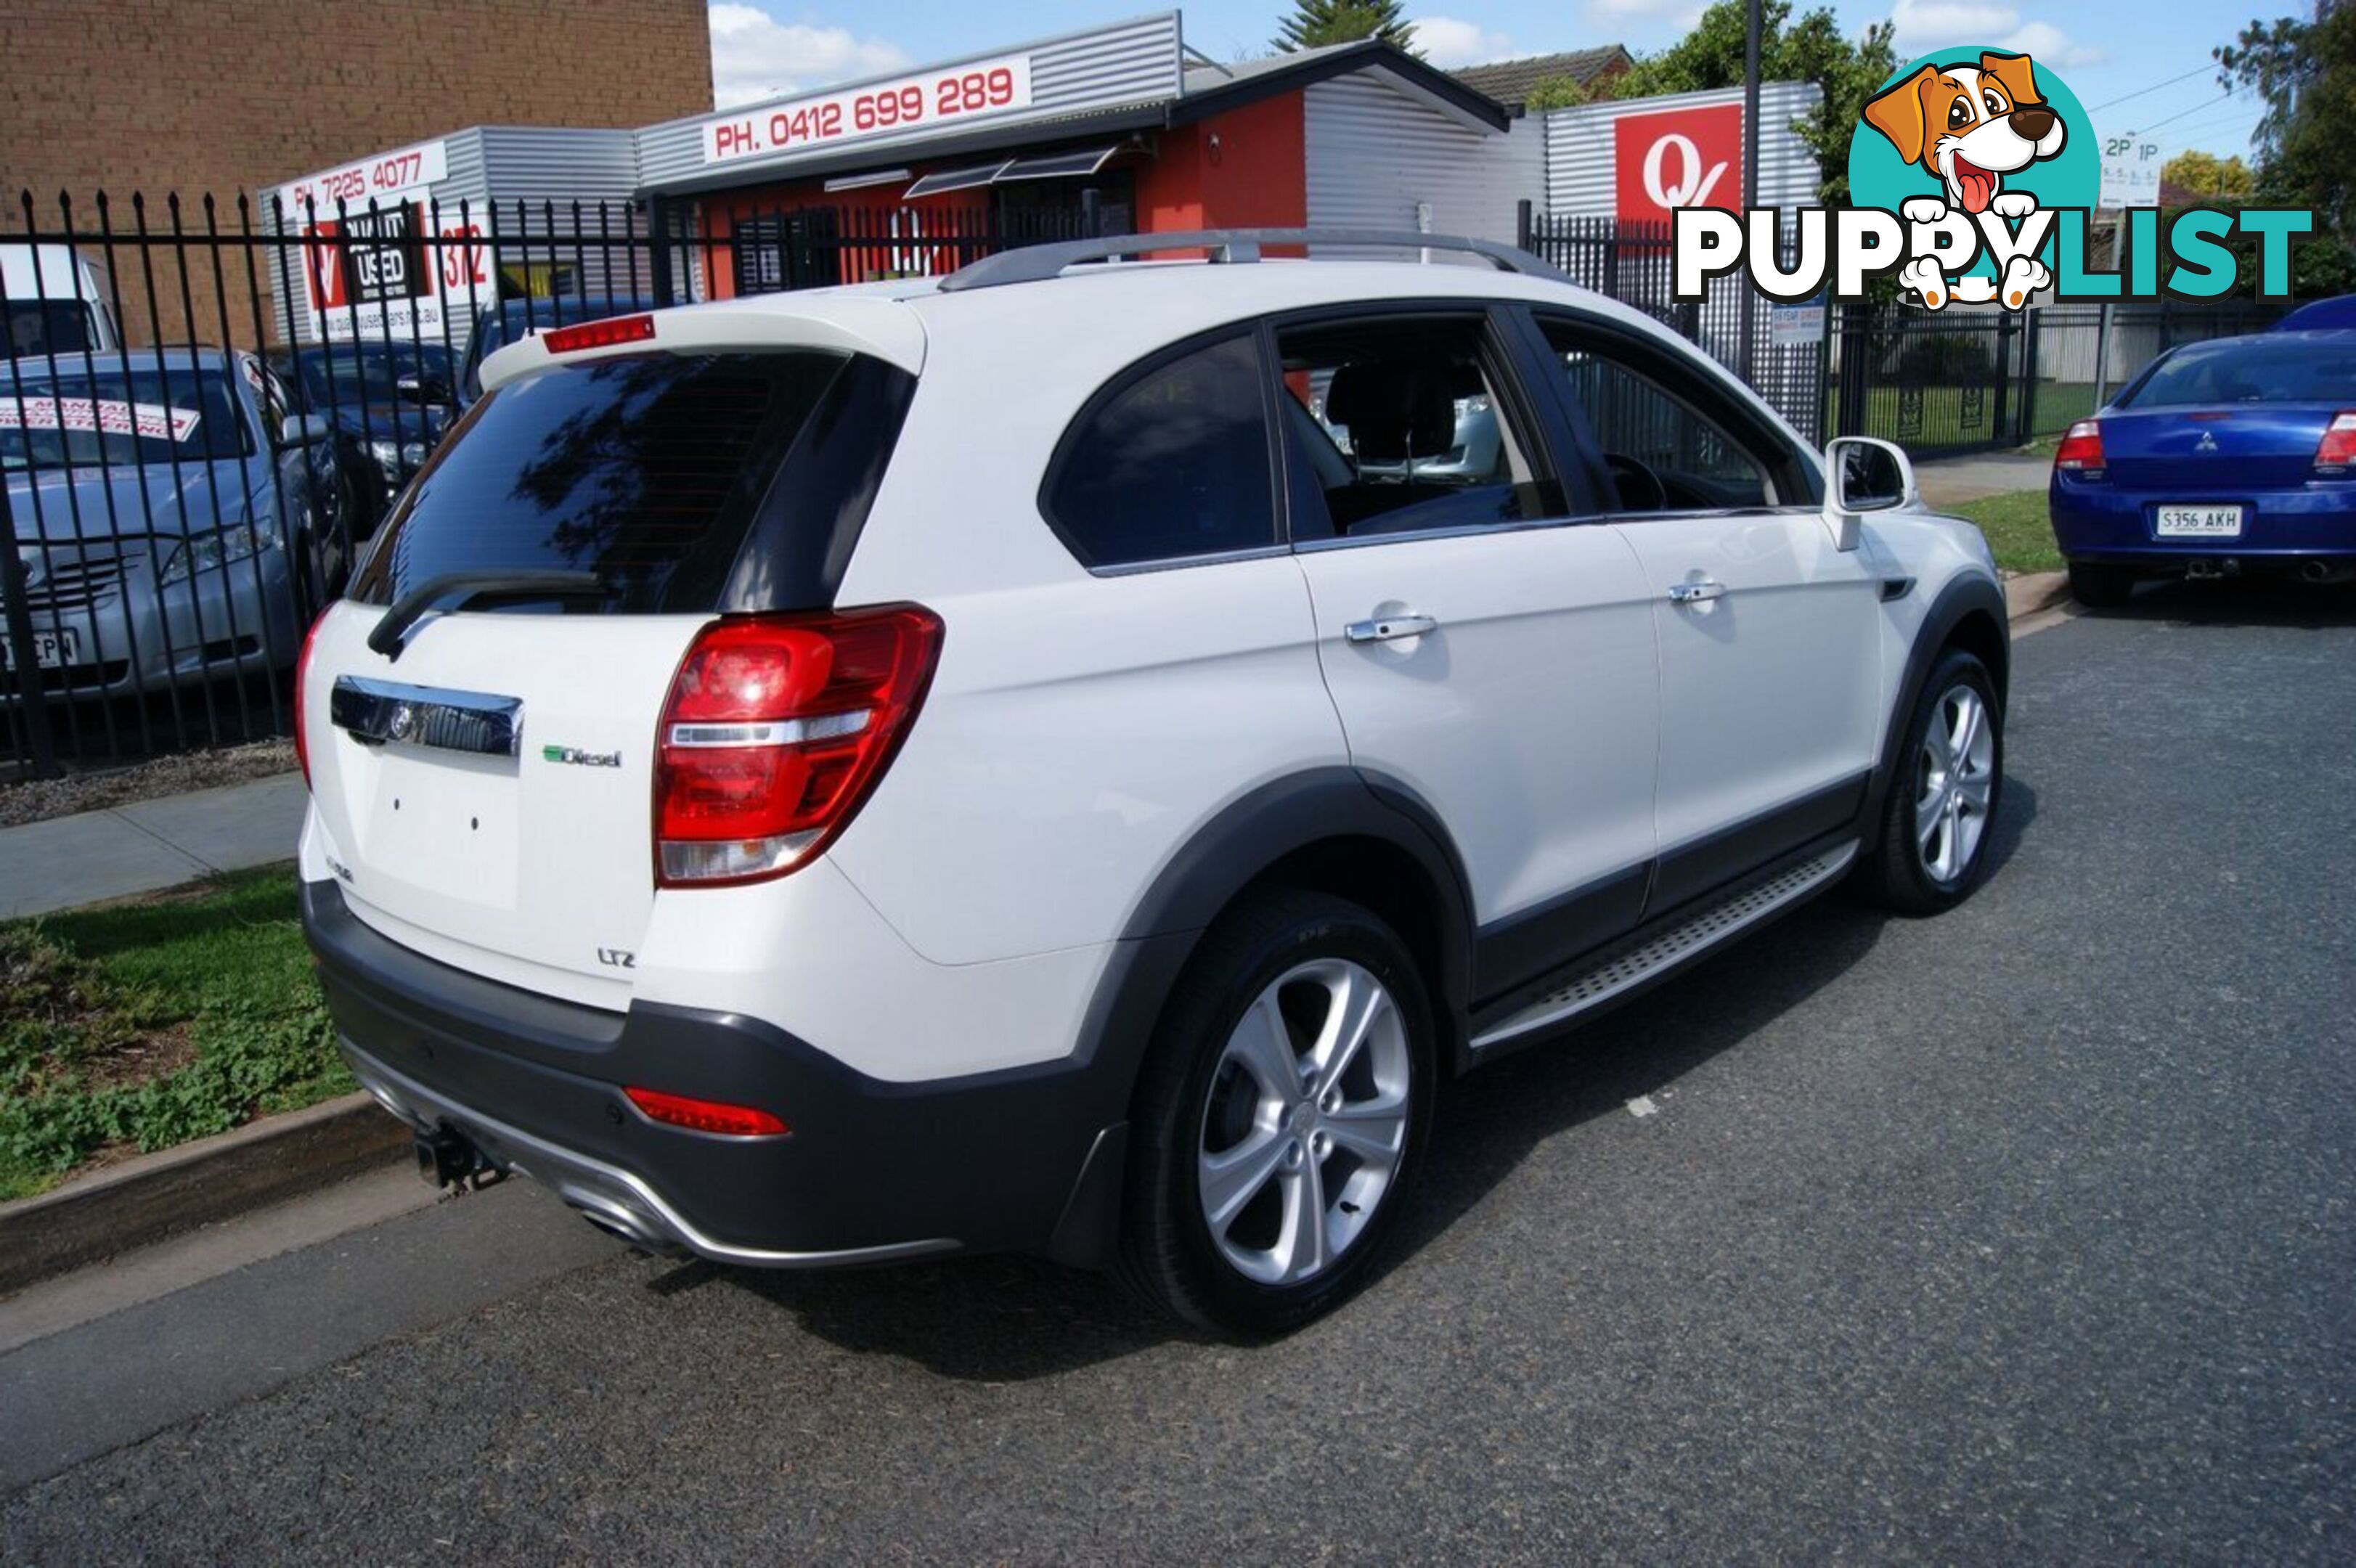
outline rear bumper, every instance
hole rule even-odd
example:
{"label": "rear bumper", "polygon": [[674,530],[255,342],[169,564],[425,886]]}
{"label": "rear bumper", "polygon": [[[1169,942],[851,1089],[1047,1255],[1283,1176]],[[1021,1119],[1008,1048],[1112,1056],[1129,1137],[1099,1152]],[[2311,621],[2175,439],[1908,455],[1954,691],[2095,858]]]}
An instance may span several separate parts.
{"label": "rear bumper", "polygon": [[[639,1003],[621,1014],[525,992],[430,960],[380,935],[354,916],[333,880],[303,887],[304,923],[335,1022],[356,1075],[393,1113],[423,1131],[447,1123],[502,1166],[543,1181],[596,1222],[657,1250],[682,1250],[726,1263],[789,1267],[877,1262],[958,1250],[1029,1250],[1076,1263],[1108,1262],[1125,1145],[1128,1052],[1102,1050],[1038,1066],[914,1084],[870,1079],[775,1026],[740,1015]],[[626,1084],[772,1110],[793,1129],[784,1136],[737,1139],[653,1123],[622,1093]]]}
{"label": "rear bumper", "polygon": [[[2356,486],[2339,484],[2248,495],[2162,493],[2057,476],[2049,485],[2050,514],[2058,549],[2071,560],[2140,566],[2166,571],[2192,560],[2237,560],[2256,569],[2273,565],[2286,569],[2303,560],[2356,560]],[[2153,511],[2163,501],[2239,503],[2245,508],[2242,533],[2233,538],[2158,538]]]}

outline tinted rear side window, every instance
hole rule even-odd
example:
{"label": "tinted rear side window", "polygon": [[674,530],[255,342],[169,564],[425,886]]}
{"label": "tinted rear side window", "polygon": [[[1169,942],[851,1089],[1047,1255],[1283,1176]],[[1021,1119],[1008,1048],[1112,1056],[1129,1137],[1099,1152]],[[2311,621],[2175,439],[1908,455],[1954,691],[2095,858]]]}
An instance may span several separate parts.
{"label": "tinted rear side window", "polygon": [[1046,496],[1047,513],[1074,555],[1091,568],[1182,559],[1274,545],[1277,539],[1269,438],[1258,357],[1251,336],[1239,334],[1133,375],[1092,406],[1066,437]]}
{"label": "tinted rear side window", "polygon": [[606,597],[572,607],[647,613],[699,613],[714,608],[755,517],[798,432],[848,361],[835,355],[791,352],[701,356],[644,355],[549,372],[506,385],[481,404],[426,470],[353,585],[355,599],[386,604],[438,575],[487,571],[594,572],[607,583]]}

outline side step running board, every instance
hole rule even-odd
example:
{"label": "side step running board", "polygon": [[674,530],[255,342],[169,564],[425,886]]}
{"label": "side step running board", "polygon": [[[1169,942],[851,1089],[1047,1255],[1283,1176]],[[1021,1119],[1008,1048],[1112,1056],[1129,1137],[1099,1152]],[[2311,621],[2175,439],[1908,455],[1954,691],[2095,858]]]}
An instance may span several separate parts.
{"label": "side step running board", "polygon": [[1697,912],[1692,917],[1634,947],[1607,958],[1545,993],[1525,1008],[1474,1038],[1472,1048],[1476,1053],[1524,1034],[1568,1020],[1641,987],[1672,968],[1738,935],[1825,886],[1846,870],[1858,851],[1852,841],[1835,848]]}

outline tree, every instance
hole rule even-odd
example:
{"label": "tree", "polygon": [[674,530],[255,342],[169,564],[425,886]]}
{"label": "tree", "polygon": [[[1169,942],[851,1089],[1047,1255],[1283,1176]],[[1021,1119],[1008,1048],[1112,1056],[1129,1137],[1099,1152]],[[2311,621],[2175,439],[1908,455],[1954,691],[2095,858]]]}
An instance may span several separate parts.
{"label": "tree", "polygon": [[2346,165],[2346,148],[2356,144],[2356,4],[2350,0],[2318,0],[2310,18],[2283,17],[2269,25],[2254,19],[2233,44],[2214,49],[2221,85],[2252,91],[2265,106],[2254,133],[2258,158],[2254,193],[2264,205],[2310,208],[2316,216],[2313,234],[2292,245],[2294,291],[2304,294],[2340,292],[2356,285],[2356,254],[2349,243],[2356,205]]}
{"label": "tree", "polygon": [[1291,52],[1372,37],[1412,52],[1413,26],[1402,16],[1401,0],[1294,0],[1293,13],[1282,20],[1273,46],[1281,51]]}
{"label": "tree", "polygon": [[1567,74],[1558,74],[1541,79],[1529,89],[1525,100],[1525,111],[1532,114],[1580,106],[1592,101],[1595,94],[1575,78]]}
{"label": "tree", "polygon": [[[1816,158],[1820,172],[1819,198],[1828,206],[1848,206],[1847,152],[1865,103],[1897,68],[1890,21],[1871,23],[1856,40],[1844,36],[1833,11],[1821,5],[1791,21],[1791,0],[1762,0],[1762,80],[1815,81],[1824,91],[1818,108],[1794,123],[1793,128]],[[1745,12],[1742,0],[1717,0],[1680,42],[1597,84],[1597,95],[1625,99],[1742,85],[1744,76]]]}
{"label": "tree", "polygon": [[2162,183],[2206,197],[2246,202],[2255,192],[2254,176],[2238,155],[2222,160],[2205,151],[2186,151],[2165,162],[2161,173]]}

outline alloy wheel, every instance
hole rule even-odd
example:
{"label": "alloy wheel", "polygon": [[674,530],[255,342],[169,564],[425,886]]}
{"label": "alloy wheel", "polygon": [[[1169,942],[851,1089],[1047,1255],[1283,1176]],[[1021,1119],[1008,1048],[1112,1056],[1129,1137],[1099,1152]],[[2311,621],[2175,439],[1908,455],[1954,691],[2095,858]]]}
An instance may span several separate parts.
{"label": "alloy wheel", "polygon": [[1293,1285],[1325,1273],[1364,1232],[1400,1168],[1408,1143],[1412,1078],[1407,1024],[1394,997],[1371,971],[1352,961],[1322,958],[1296,965],[1268,984],[1233,1028],[1212,1075],[1198,1140],[1197,1185],[1202,1214],[1220,1256],[1244,1276],[1264,1285]]}
{"label": "alloy wheel", "polygon": [[1995,739],[1987,704],[1977,689],[1960,682],[1944,693],[1932,712],[1918,762],[1915,825],[1918,850],[1925,871],[1937,883],[1952,884],[1967,873],[1977,853],[1989,819],[1995,783]]}

